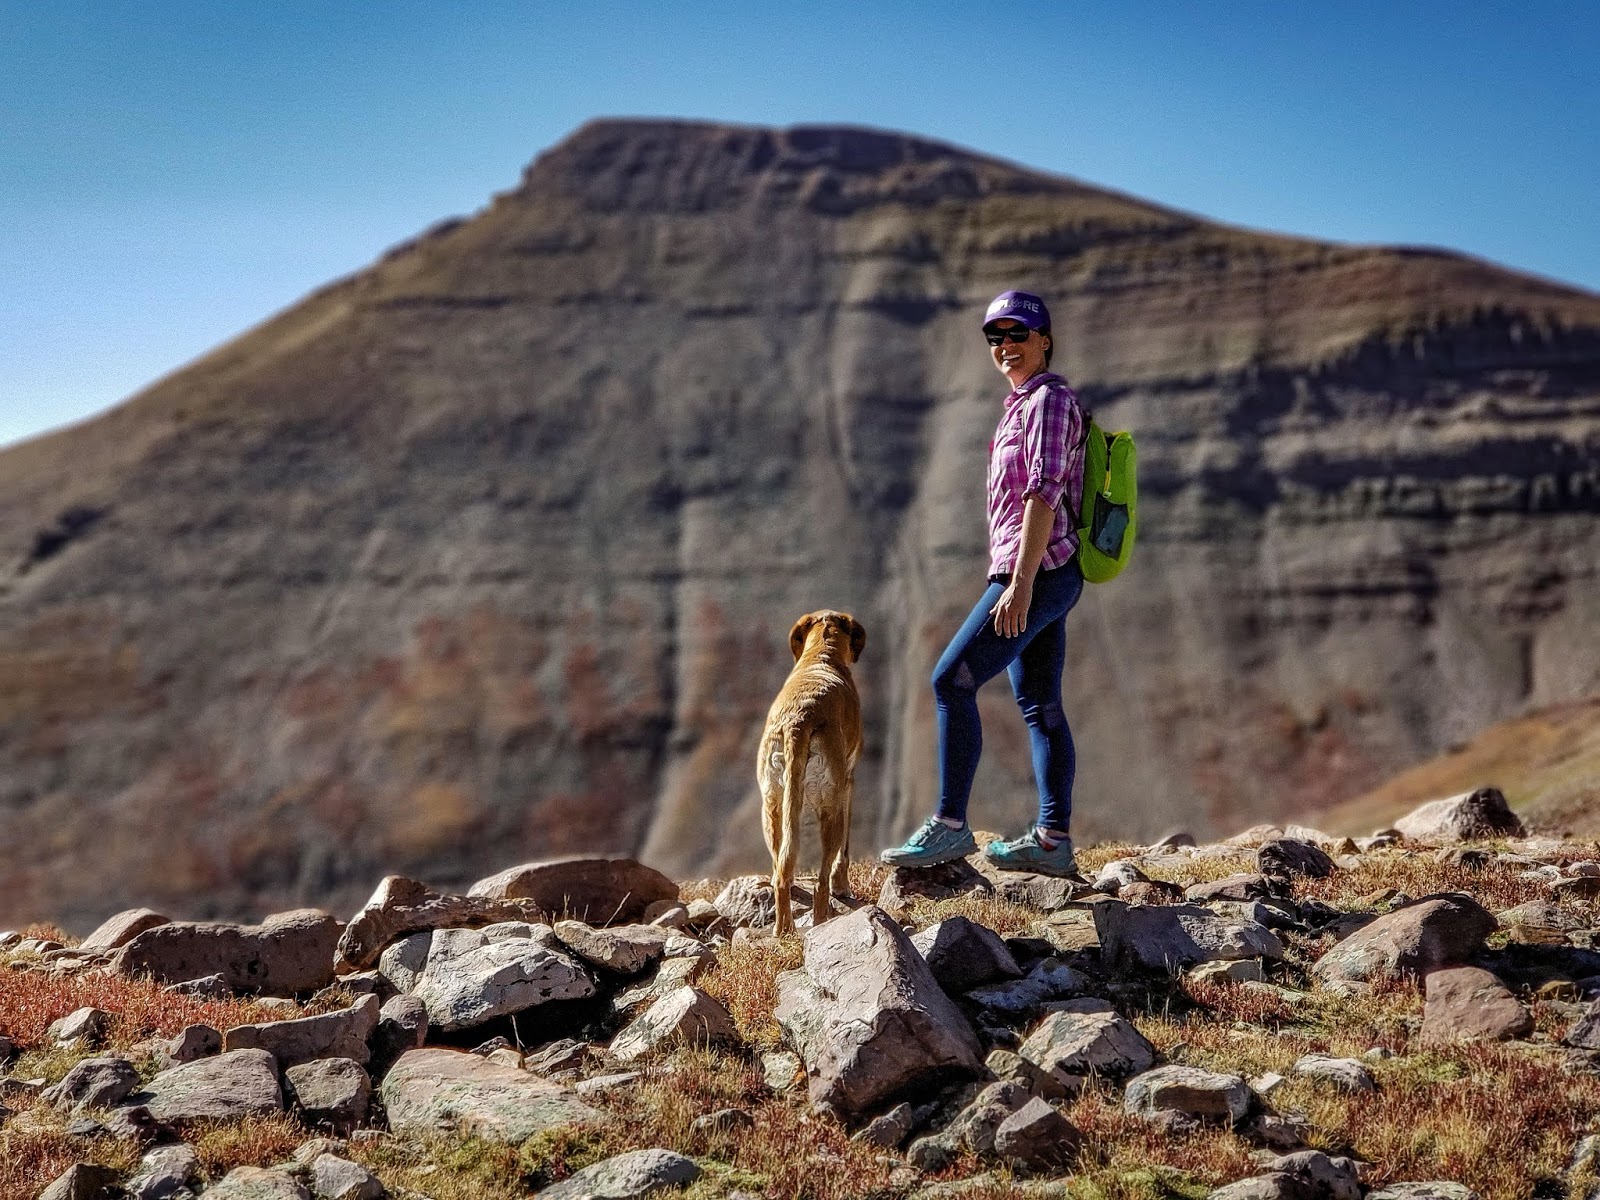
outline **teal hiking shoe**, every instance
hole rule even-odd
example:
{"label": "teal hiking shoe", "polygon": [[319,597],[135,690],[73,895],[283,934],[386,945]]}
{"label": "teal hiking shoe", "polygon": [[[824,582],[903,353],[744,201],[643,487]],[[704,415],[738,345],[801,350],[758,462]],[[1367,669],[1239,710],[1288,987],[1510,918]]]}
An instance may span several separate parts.
{"label": "teal hiking shoe", "polygon": [[968,827],[952,828],[936,818],[930,818],[912,834],[904,845],[882,851],[879,858],[885,864],[896,867],[929,867],[963,858],[977,850],[977,845]]}
{"label": "teal hiking shoe", "polygon": [[983,850],[985,858],[996,867],[1003,870],[1025,871],[1048,876],[1081,879],[1076,862],[1070,837],[1062,839],[1054,849],[1046,848],[1040,840],[1036,826],[1015,840],[990,842]]}

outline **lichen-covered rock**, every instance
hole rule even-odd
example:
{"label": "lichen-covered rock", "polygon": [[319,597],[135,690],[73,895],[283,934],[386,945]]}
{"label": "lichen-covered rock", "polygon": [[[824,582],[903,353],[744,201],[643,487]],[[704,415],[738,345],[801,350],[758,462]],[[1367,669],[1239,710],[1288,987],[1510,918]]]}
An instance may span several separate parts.
{"label": "lichen-covered rock", "polygon": [[391,1129],[397,1132],[459,1132],[517,1145],[544,1129],[575,1122],[604,1120],[603,1114],[578,1099],[570,1090],[523,1070],[493,1063],[476,1054],[429,1046],[403,1054],[384,1078],[380,1091]]}
{"label": "lichen-covered rock", "polygon": [[288,1067],[284,1074],[286,1095],[311,1126],[330,1129],[341,1134],[350,1132],[366,1119],[372,1094],[372,1080],[360,1063],[349,1058],[325,1058]]}
{"label": "lichen-covered rock", "polygon": [[643,921],[645,911],[654,903],[679,900],[679,886],[660,872],[630,858],[577,856],[515,865],[470,886],[468,896],[531,902],[550,917],[571,918],[597,925]]}
{"label": "lichen-covered rock", "polygon": [[310,1188],[316,1200],[380,1200],[388,1194],[381,1181],[364,1166],[334,1154],[325,1152],[314,1158],[310,1165]]}
{"label": "lichen-covered rock", "polygon": [[1042,1173],[1064,1170],[1077,1158],[1082,1146],[1082,1136],[1079,1130],[1043,1099],[1033,1097],[1002,1121],[994,1135],[993,1152],[1003,1162],[1022,1173]]}
{"label": "lichen-covered rock", "polygon": [[595,994],[594,980],[571,958],[532,938],[487,941],[458,955],[430,957],[412,992],[426,1005],[430,1027],[446,1031],[469,1028],[499,1016],[520,1012],[554,1000],[581,999]]}
{"label": "lichen-covered rock", "polygon": [[132,1099],[147,1106],[157,1120],[178,1123],[199,1119],[227,1120],[282,1111],[284,1103],[277,1062],[269,1052],[257,1049],[242,1049],[173,1067],[156,1075]]}
{"label": "lichen-covered rock", "polygon": [[1330,1083],[1341,1090],[1354,1093],[1376,1091],[1376,1084],[1367,1068],[1357,1059],[1311,1054],[1301,1056],[1293,1065],[1292,1070],[1295,1075]]}
{"label": "lichen-covered rock", "polygon": [[140,1085],[139,1073],[127,1059],[117,1054],[83,1059],[74,1064],[60,1081],[42,1093],[42,1099],[57,1108],[75,1111],[97,1108],[108,1108],[120,1102]]}
{"label": "lichen-covered rock", "polygon": [[1150,1068],[1155,1059],[1155,1050],[1133,1025],[1103,1001],[1086,999],[1064,1002],[1075,1007],[1071,1010],[1051,1012],[1028,1037],[1017,1052],[1047,1072],[1070,1076],[1094,1074],[1114,1076],[1136,1074]]}
{"label": "lichen-covered rock", "polygon": [[596,928],[580,921],[558,921],[554,927],[554,935],[576,956],[594,966],[623,975],[637,974],[662,957],[669,933],[661,927],[643,924]]}
{"label": "lichen-covered rock", "polygon": [[290,1173],[274,1169],[249,1166],[240,1166],[232,1169],[222,1180],[205,1189],[206,1200],[312,1200],[311,1194],[301,1182]]}
{"label": "lichen-covered rock", "polygon": [[539,1191],[540,1200],[640,1200],[661,1190],[686,1186],[700,1177],[701,1171],[692,1159],[664,1149],[643,1149],[617,1155],[580,1170],[570,1177]]}
{"label": "lichen-covered rock", "polygon": [[46,1037],[54,1046],[63,1047],[93,1048],[102,1044],[110,1027],[111,1014],[90,1005],[76,1009],[66,1016],[51,1022],[46,1031]]}

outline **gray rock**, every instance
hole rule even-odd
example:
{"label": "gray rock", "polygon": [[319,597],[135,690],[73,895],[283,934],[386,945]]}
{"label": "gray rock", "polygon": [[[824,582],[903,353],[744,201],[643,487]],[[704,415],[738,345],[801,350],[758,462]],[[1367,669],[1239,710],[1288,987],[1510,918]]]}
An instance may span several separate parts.
{"label": "gray rock", "polygon": [[993,1148],[995,1155],[1014,1169],[1027,1173],[1053,1172],[1065,1169],[1077,1158],[1082,1146],[1082,1134],[1068,1120],[1042,1099],[1035,1097],[1005,1119],[995,1132]]}
{"label": "gray rock", "polygon": [[70,1167],[52,1182],[40,1193],[39,1200],[109,1200],[121,1179],[121,1173],[108,1167],[80,1163]]}
{"label": "gray rock", "polygon": [[923,956],[934,976],[947,992],[958,993],[998,980],[1020,978],[1023,973],[1004,941],[995,932],[965,917],[954,916],[933,924],[910,939]]}
{"label": "gray rock", "polygon": [[757,875],[743,875],[729,881],[713,902],[717,912],[735,928],[747,928],[764,929],[775,925],[776,902],[774,890],[768,877]]}
{"label": "gray rock", "polygon": [[54,1021],[48,1026],[46,1037],[54,1045],[59,1047],[74,1046],[91,1049],[101,1044],[110,1028],[111,1014],[93,1007],[80,1007],[68,1015]]}
{"label": "gray rock", "polygon": [[303,1114],[309,1124],[347,1134],[366,1119],[372,1094],[372,1080],[360,1063],[349,1058],[325,1058],[288,1067],[284,1074],[287,1097]]}
{"label": "gray rock", "polygon": [[431,955],[413,993],[427,1006],[430,1027],[446,1031],[471,1027],[496,1017],[518,1012],[555,1000],[580,999],[595,994],[595,983],[581,967],[565,955],[533,940],[512,939],[484,943],[459,955]]}
{"label": "gray rock", "polygon": [[310,1189],[317,1200],[380,1200],[388,1194],[381,1181],[364,1166],[331,1153],[322,1153],[312,1161],[310,1172]]}
{"label": "gray rock", "polygon": [[1280,879],[1293,877],[1324,878],[1333,872],[1334,864],[1329,855],[1313,842],[1286,837],[1267,840],[1257,850],[1257,864],[1261,875]]}
{"label": "gray rock", "polygon": [[1044,1005],[1053,1001],[1081,996],[1093,986],[1087,975],[1052,958],[1046,958],[1035,964],[1023,978],[979,987],[968,992],[965,998],[1000,1018],[1017,1018],[1036,1012]]}
{"label": "gray rock", "polygon": [[1467,962],[1482,949],[1485,938],[1497,927],[1494,917],[1468,896],[1453,894],[1425,898],[1378,918],[1327,951],[1314,965],[1314,975],[1325,981],[1364,981],[1382,977],[1425,974],[1437,969]]}
{"label": "gray rock", "polygon": [[1045,1071],[1068,1076],[1095,1074],[1115,1076],[1136,1074],[1149,1069],[1155,1060],[1155,1050],[1135,1027],[1103,1001],[1085,999],[1063,1002],[1077,1009],[1050,1013],[1022,1044],[1019,1054]]}
{"label": "gray rock", "polygon": [[1525,832],[1522,821],[1510,808],[1499,788],[1489,787],[1423,804],[1395,822],[1395,829],[1408,838],[1424,842],[1447,842],[1489,839],[1499,837],[1522,837]]}
{"label": "gray rock", "polygon": [[56,1108],[76,1112],[88,1109],[108,1108],[117,1104],[137,1089],[140,1083],[138,1072],[128,1060],[119,1055],[83,1059],[74,1064],[59,1082],[42,1093],[42,1099]]}
{"label": "gray rock", "polygon": [[154,1148],[144,1155],[138,1169],[125,1185],[129,1200],[168,1200],[184,1188],[193,1187],[201,1183],[200,1161],[196,1150],[185,1142]]}
{"label": "gray rock", "polygon": [[992,894],[995,885],[966,859],[957,859],[931,868],[894,868],[881,887],[877,902],[879,907],[892,911],[899,911],[915,898],[939,900],[972,893]]}
{"label": "gray rock", "polygon": [[617,1035],[610,1046],[611,1056],[619,1062],[629,1062],[655,1051],[678,1046],[737,1045],[739,1038],[730,1016],[721,1003],[698,989],[685,986],[657,1000],[634,1021]]}
{"label": "gray rock", "polygon": [[598,925],[642,921],[647,908],[659,902],[679,900],[679,886],[665,875],[630,858],[583,857],[579,856],[524,864],[509,868],[471,885],[468,896],[530,901],[549,916],[575,919]]}
{"label": "gray rock", "polygon": [[419,932],[443,928],[469,928],[536,919],[542,911],[539,905],[531,901],[484,895],[452,895],[438,892],[421,883],[398,875],[385,876],[369,899],[344,930],[336,950],[339,970],[354,971],[370,967],[391,943]]}
{"label": "gray rock", "polygon": [[228,999],[234,996],[234,990],[229,984],[227,978],[220,974],[211,974],[194,979],[182,981],[164,986],[162,991],[202,999]]}
{"label": "gray rock", "polygon": [[693,1160],[665,1149],[643,1149],[616,1155],[577,1172],[572,1176],[541,1191],[539,1200],[636,1200],[666,1189],[686,1186],[699,1178],[701,1171]]}
{"label": "gray rock", "polygon": [[1253,1095],[1245,1080],[1238,1075],[1218,1073],[1180,1065],[1168,1065],[1145,1071],[1129,1080],[1124,1091],[1124,1106],[1128,1112],[1148,1119],[1162,1112],[1174,1112],[1199,1120],[1222,1120],[1235,1125],[1247,1118],[1253,1103]]}
{"label": "gray rock", "polygon": [[479,1056],[442,1048],[426,1047],[404,1053],[385,1076],[379,1088],[391,1129],[398,1133],[459,1132],[517,1145],[544,1129],[563,1124],[602,1119],[602,1114],[577,1098],[570,1090],[522,1070],[493,1063]]}
{"label": "gray rock", "polygon": [[419,998],[408,993],[389,997],[380,1008],[377,1026],[369,1040],[369,1054],[368,1071],[373,1078],[380,1079],[398,1057],[406,1051],[420,1047],[425,1043],[428,1030],[428,1018],[426,1004]]}
{"label": "gray rock", "polygon": [[277,1062],[269,1052],[256,1049],[244,1049],[176,1066],[156,1075],[133,1100],[146,1105],[157,1120],[178,1123],[199,1119],[233,1120],[243,1116],[280,1112],[284,1106]]}
{"label": "gray rock", "polygon": [[1376,1090],[1376,1085],[1366,1067],[1358,1059],[1309,1054],[1297,1059],[1291,1069],[1295,1075],[1331,1083],[1345,1092],[1370,1092]]}
{"label": "gray rock", "polygon": [[301,909],[270,916],[258,926],[177,921],[144,930],[114,952],[109,969],[121,976],[145,975],[165,984],[219,974],[233,992],[281,995],[317,990],[333,982],[334,955],[342,927],[335,917],[318,909]]}
{"label": "gray rock", "polygon": [[948,1138],[980,1155],[987,1155],[993,1150],[995,1133],[1006,1118],[1023,1107],[1034,1097],[1024,1085],[1008,1081],[998,1081],[984,1086],[950,1123],[944,1132]]}
{"label": "gray rock", "polygon": [[965,1017],[940,988],[927,964],[897,924],[876,906],[864,906],[805,933],[805,968],[780,975],[777,1017],[806,1064],[812,1103],[847,1114],[865,1113],[896,1092],[948,1074],[976,1075],[981,1069],[980,1047]]}
{"label": "gray rock", "polygon": [[650,979],[617,993],[612,999],[612,1009],[619,1013],[627,1014],[683,987],[693,984],[714,961],[714,956],[708,952],[684,957],[671,957],[663,959]]}
{"label": "gray rock", "polygon": [[554,927],[554,934],[573,954],[594,966],[623,975],[635,975],[662,958],[668,935],[666,929],[646,924],[636,924],[598,929],[578,921],[559,921]]}
{"label": "gray rock", "polygon": [[1288,1174],[1311,1186],[1326,1200],[1362,1200],[1362,1189],[1356,1163],[1348,1157],[1331,1157],[1322,1151],[1304,1150],[1281,1156],[1270,1164],[1272,1170]]}
{"label": "gray rock", "polygon": [[1528,1036],[1534,1029],[1533,1015],[1496,976],[1479,968],[1467,966],[1435,970],[1426,976],[1424,1013],[1420,1033],[1420,1041],[1426,1045],[1468,1040],[1503,1040]]}
{"label": "gray rock", "polygon": [[578,1076],[596,1052],[588,1043],[572,1039],[560,1039],[530,1052],[524,1056],[523,1069],[545,1077]]}
{"label": "gray rock", "polygon": [[1207,961],[1258,958],[1280,959],[1285,955],[1282,943],[1273,932],[1255,921],[1227,918],[1199,905],[1132,906],[1113,899],[1095,904],[1093,911],[1103,959],[1117,968],[1175,972]]}
{"label": "gray rock", "polygon": [[1250,959],[1230,960],[1204,963],[1190,970],[1187,977],[1197,982],[1210,983],[1266,982],[1265,972],[1260,962]]}
{"label": "gray rock", "polygon": [[311,1200],[311,1193],[291,1174],[275,1169],[241,1166],[233,1169],[219,1182],[206,1189],[205,1194],[206,1200]]}
{"label": "gray rock", "polygon": [[381,1007],[376,995],[364,995],[350,1007],[332,1012],[282,1021],[232,1027],[223,1035],[224,1052],[252,1048],[267,1050],[283,1068],[326,1058],[345,1058],[363,1064],[369,1059],[368,1040],[377,1027]]}
{"label": "gray rock", "polygon": [[996,1080],[1018,1083],[1032,1094],[1052,1102],[1075,1098],[1082,1090],[1082,1081],[1077,1077],[1054,1074],[1045,1070],[1011,1050],[995,1049],[987,1057],[986,1066]]}
{"label": "gray rock", "polygon": [[1586,1050],[1600,1050],[1600,997],[1596,997],[1570,1027],[1563,1039],[1564,1044],[1576,1048]]}
{"label": "gray rock", "polygon": [[1184,890],[1185,900],[1196,903],[1206,903],[1213,900],[1227,900],[1243,902],[1269,898],[1276,893],[1277,887],[1260,872],[1234,874],[1220,879],[1190,885]]}
{"label": "gray rock", "polygon": [[1296,1177],[1285,1172],[1271,1172],[1213,1189],[1207,1196],[1207,1200],[1326,1200],[1322,1193],[1311,1185]]}
{"label": "gray rock", "polygon": [[941,1170],[951,1162],[960,1152],[960,1145],[955,1139],[941,1132],[916,1139],[907,1149],[906,1156],[908,1163],[919,1172],[932,1173]]}
{"label": "gray rock", "polygon": [[1479,1194],[1464,1185],[1448,1181],[1434,1181],[1412,1182],[1393,1182],[1380,1189],[1367,1192],[1366,1200],[1481,1200]]}
{"label": "gray rock", "polygon": [[159,1053],[164,1066],[174,1066],[221,1053],[221,1034],[215,1029],[205,1024],[194,1024],[185,1027],[180,1033],[164,1043]]}
{"label": "gray rock", "polygon": [[774,1051],[761,1055],[761,1061],[764,1081],[771,1090],[781,1093],[795,1085],[803,1076],[804,1064],[798,1055],[785,1051]]}
{"label": "gray rock", "polygon": [[915,1127],[914,1110],[909,1103],[900,1103],[871,1121],[853,1135],[853,1140],[891,1151],[900,1146]]}
{"label": "gray rock", "polygon": [[1133,859],[1124,859],[1111,860],[1103,866],[1092,881],[1094,889],[1109,896],[1116,896],[1123,887],[1134,883],[1148,882],[1149,878]]}
{"label": "gray rock", "polygon": [[747,1110],[730,1107],[714,1111],[696,1118],[691,1124],[691,1132],[703,1135],[728,1135],[754,1127],[754,1118]]}
{"label": "gray rock", "polygon": [[170,918],[147,908],[136,908],[120,912],[108,918],[78,944],[77,950],[85,952],[106,953],[117,949],[145,930],[169,923]]}

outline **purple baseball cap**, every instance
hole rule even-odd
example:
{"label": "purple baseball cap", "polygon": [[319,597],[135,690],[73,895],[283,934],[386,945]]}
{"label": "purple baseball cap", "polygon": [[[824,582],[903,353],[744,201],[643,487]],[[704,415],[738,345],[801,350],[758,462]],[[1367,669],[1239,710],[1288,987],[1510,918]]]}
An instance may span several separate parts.
{"label": "purple baseball cap", "polygon": [[1010,318],[1033,330],[1049,329],[1051,325],[1048,309],[1040,297],[1027,291],[1009,290],[996,297],[987,308],[983,322],[984,328],[996,320]]}

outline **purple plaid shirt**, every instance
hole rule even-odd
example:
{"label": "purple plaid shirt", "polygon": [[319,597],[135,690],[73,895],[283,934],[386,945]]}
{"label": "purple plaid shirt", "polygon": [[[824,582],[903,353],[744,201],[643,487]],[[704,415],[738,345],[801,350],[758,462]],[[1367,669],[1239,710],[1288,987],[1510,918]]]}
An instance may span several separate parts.
{"label": "purple plaid shirt", "polygon": [[1074,514],[1082,495],[1086,418],[1077,397],[1064,378],[1045,371],[1030,378],[1008,395],[991,445],[987,486],[987,507],[990,553],[989,577],[1011,574],[1015,567],[1021,543],[1025,498],[1036,494],[1055,510],[1055,521],[1039,570],[1049,570],[1066,564],[1078,548]]}

